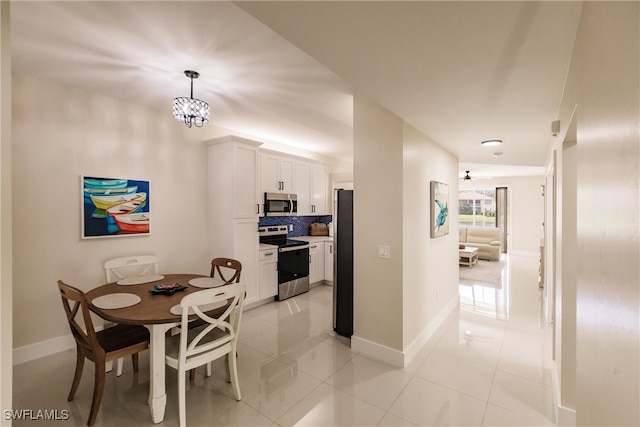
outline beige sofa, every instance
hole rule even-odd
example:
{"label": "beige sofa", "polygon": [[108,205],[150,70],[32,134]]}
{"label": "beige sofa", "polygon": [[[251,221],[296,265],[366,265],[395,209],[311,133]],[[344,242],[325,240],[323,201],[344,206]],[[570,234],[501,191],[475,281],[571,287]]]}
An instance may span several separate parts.
{"label": "beige sofa", "polygon": [[459,243],[466,246],[477,247],[478,249],[478,258],[489,260],[499,260],[501,251],[500,230],[494,227],[467,227],[459,226]]}

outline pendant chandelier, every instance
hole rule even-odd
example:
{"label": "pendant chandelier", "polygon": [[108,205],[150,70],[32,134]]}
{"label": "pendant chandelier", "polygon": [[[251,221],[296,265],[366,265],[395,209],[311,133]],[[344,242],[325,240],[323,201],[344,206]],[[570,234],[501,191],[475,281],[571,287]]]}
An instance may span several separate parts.
{"label": "pendant chandelier", "polygon": [[209,121],[210,117],[210,109],[207,102],[193,98],[193,80],[199,78],[199,73],[191,70],[187,70],[183,73],[191,80],[191,97],[178,97],[174,99],[173,106],[173,115],[176,120],[184,122],[190,129],[194,125],[197,127],[201,127]]}

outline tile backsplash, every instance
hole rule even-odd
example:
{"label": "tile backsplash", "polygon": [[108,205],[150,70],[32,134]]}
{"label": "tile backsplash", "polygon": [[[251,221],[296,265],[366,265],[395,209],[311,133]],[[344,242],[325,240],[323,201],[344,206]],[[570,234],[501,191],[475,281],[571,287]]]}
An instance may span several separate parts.
{"label": "tile backsplash", "polygon": [[280,225],[288,225],[293,224],[293,230],[288,233],[288,237],[305,236],[310,234],[309,229],[311,224],[316,223],[322,223],[327,224],[332,221],[332,215],[324,215],[320,216],[296,216],[274,217],[259,217],[259,226]]}

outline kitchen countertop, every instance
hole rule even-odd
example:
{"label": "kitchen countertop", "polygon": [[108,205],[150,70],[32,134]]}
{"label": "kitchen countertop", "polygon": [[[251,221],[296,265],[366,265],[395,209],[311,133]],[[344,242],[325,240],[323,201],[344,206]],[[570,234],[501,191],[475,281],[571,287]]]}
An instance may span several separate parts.
{"label": "kitchen countertop", "polygon": [[[333,242],[333,236],[296,236],[289,239],[296,240],[305,241],[310,243],[329,242]],[[278,247],[277,245],[273,245],[261,243],[259,245],[259,251],[264,251],[273,249],[277,249]]]}
{"label": "kitchen countertop", "polygon": [[296,240],[306,241],[310,243],[327,242],[333,242],[333,237],[331,236],[298,236],[294,237],[290,238]]}

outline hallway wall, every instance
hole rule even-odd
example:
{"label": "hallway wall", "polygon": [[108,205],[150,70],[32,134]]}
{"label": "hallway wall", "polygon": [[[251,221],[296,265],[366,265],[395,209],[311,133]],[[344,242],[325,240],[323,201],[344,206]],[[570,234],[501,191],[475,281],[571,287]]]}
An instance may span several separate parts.
{"label": "hallway wall", "polygon": [[[456,253],[458,244],[457,221],[457,157],[407,124],[401,119],[375,102],[357,94],[354,98],[354,255],[354,333],[351,343],[353,349],[399,366],[405,366],[444,320],[446,315],[458,306],[458,266]],[[451,224],[449,234],[435,239],[430,238],[430,181],[449,183],[449,220]],[[378,256],[378,245],[390,246],[390,258],[382,258]]]}
{"label": "hallway wall", "polygon": [[[576,371],[575,404],[577,425],[601,426],[605,425],[636,426],[640,424],[640,364],[640,298],[639,239],[640,127],[638,119],[640,115],[640,4],[636,2],[585,2],[559,116],[562,126],[566,127],[571,121],[574,110],[577,127],[576,150],[577,178],[577,238],[576,349],[574,367]],[[560,152],[567,129],[563,128],[553,149]]]}

